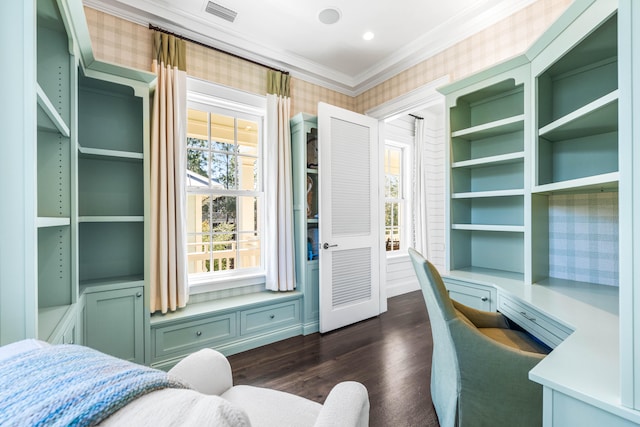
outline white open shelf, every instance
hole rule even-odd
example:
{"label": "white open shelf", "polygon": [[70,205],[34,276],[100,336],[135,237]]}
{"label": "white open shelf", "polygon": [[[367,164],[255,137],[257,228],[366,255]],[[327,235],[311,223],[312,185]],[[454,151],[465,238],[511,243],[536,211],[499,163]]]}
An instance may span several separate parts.
{"label": "white open shelf", "polygon": [[619,172],[612,172],[604,174],[569,180],[536,186],[532,189],[532,193],[572,192],[585,191],[591,191],[612,190],[618,188]]}
{"label": "white open shelf", "polygon": [[70,226],[70,218],[66,217],[37,217],[37,227],[40,228],[52,227],[65,226]]}
{"label": "white open shelf", "polygon": [[618,90],[615,90],[543,127],[539,131],[539,136],[544,138],[549,141],[555,141],[566,140],[616,131],[618,126]]}
{"label": "white open shelf", "polygon": [[103,149],[94,148],[90,148],[79,146],[78,148],[79,152],[82,156],[89,157],[120,159],[140,160],[141,162],[143,159],[143,153],[122,151]]}
{"label": "white open shelf", "polygon": [[102,223],[125,222],[144,222],[144,216],[80,216],[78,219],[79,222],[84,223]]}
{"label": "white open shelf", "polygon": [[70,132],[69,128],[52,103],[42,88],[37,83],[36,87],[37,99],[37,104],[39,108],[38,115],[38,128],[41,129],[53,132],[58,132],[66,137],[70,137]]}
{"label": "white open shelf", "polygon": [[452,168],[465,168],[500,165],[498,164],[515,163],[520,162],[524,160],[524,153],[523,151],[517,152],[474,159],[455,162],[452,164]]}
{"label": "white open shelf", "polygon": [[455,193],[450,196],[454,199],[482,198],[485,197],[496,197],[519,196],[524,195],[524,189],[514,189],[510,190],[481,191],[473,192]]}
{"label": "white open shelf", "polygon": [[474,140],[520,131],[524,130],[524,114],[515,116],[491,122],[452,132],[452,138],[461,138],[469,140]]}
{"label": "white open shelf", "polygon": [[524,233],[525,230],[524,226],[506,225],[477,224],[452,224],[451,228],[455,230],[485,231],[502,232],[517,232]]}

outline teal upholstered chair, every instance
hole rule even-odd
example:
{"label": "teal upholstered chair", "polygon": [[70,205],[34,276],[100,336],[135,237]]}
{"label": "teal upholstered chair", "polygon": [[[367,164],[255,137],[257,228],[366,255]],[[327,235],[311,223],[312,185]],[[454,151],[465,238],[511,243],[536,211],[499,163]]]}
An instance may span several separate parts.
{"label": "teal upholstered chair", "polygon": [[462,426],[500,426],[517,427],[542,425],[542,387],[528,379],[528,372],[545,356],[547,349],[523,332],[511,329],[505,317],[499,313],[480,311],[451,300],[437,269],[411,248],[409,252],[421,287],[430,319],[433,339],[433,351],[431,377],[431,390],[432,398],[441,427]]}

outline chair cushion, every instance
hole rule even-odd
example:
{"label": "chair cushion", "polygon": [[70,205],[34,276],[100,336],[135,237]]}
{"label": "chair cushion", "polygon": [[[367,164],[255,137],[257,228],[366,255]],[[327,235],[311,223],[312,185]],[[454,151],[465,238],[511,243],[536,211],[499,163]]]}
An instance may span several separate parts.
{"label": "chair cushion", "polygon": [[134,426],[138,427],[149,426],[212,427],[251,427],[250,421],[245,411],[218,396],[206,395],[193,390],[183,389],[162,389],[140,397],[119,410],[100,423],[100,427]]}
{"label": "chair cushion", "polygon": [[233,387],[221,395],[222,398],[243,409],[248,416],[253,427],[267,426],[282,427],[290,426],[301,427],[314,425],[323,406],[319,403],[291,394],[271,389],[244,385],[239,385]]}
{"label": "chair cushion", "polygon": [[508,346],[514,348],[524,351],[542,354],[548,354],[548,349],[525,333],[517,330],[498,328],[478,328],[479,332],[495,341],[499,342]]}

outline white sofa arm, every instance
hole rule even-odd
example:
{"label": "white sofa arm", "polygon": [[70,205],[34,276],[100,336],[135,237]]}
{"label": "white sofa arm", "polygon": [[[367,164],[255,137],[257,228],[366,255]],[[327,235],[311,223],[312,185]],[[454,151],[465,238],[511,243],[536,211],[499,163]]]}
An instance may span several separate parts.
{"label": "white sofa arm", "polygon": [[205,348],[189,355],[169,370],[169,374],[187,383],[191,388],[204,394],[213,395],[220,395],[232,387],[233,383],[231,368],[227,359],[224,355],[217,351],[209,348]]}
{"label": "white sofa arm", "polygon": [[342,427],[368,427],[369,423],[369,415],[370,405],[368,396],[368,392],[365,386],[358,382],[350,381],[346,381],[340,383],[333,387],[326,399],[315,423],[314,427],[334,427],[338,425]]}

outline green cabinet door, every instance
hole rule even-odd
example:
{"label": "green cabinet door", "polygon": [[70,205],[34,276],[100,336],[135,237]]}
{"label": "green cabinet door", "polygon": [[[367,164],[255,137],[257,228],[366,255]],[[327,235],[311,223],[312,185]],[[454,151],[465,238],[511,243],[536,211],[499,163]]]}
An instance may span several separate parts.
{"label": "green cabinet door", "polygon": [[93,292],[86,294],[86,302],[85,345],[114,356],[138,363],[144,363],[144,320],[143,287],[133,287],[121,289]]}

